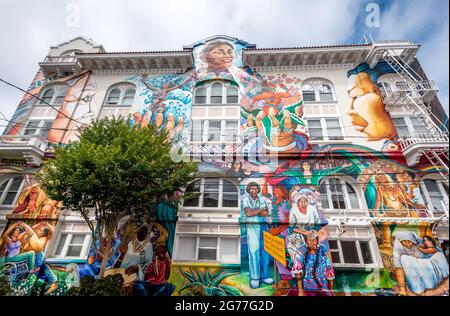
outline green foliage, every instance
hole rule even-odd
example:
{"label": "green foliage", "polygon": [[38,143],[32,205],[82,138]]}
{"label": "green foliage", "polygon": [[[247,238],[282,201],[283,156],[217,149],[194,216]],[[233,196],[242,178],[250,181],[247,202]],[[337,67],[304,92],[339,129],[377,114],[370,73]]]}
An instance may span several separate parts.
{"label": "green foliage", "polygon": [[180,288],[179,293],[183,296],[243,296],[243,293],[239,289],[225,284],[220,284],[224,279],[236,273],[226,273],[222,271],[217,271],[212,273],[207,270],[203,273],[196,269],[190,270],[190,272],[184,271],[180,268],[180,272],[185,278],[188,282]]}
{"label": "green foliage", "polygon": [[[49,197],[62,202],[65,207],[77,212],[87,221],[96,241],[103,237],[102,243],[94,243],[102,255],[105,264],[111,255],[112,240],[117,232],[119,221],[126,216],[150,220],[154,218],[157,204],[163,199],[175,197],[193,178],[197,165],[192,162],[174,162],[171,158],[172,143],[167,132],[153,126],[141,127],[131,126],[129,121],[122,118],[114,119],[105,118],[96,121],[82,130],[79,141],[55,149],[55,158],[46,163],[38,176],[41,185]],[[96,227],[89,218],[95,214]]]}
{"label": "green foliage", "polygon": [[7,277],[2,273],[0,273],[0,296],[5,296],[10,295],[10,294],[12,290]]}
{"label": "green foliage", "polygon": [[122,275],[118,274],[114,274],[101,279],[97,279],[91,276],[87,276],[80,279],[80,286],[69,289],[66,293],[67,296],[124,296],[123,283],[124,281]]}

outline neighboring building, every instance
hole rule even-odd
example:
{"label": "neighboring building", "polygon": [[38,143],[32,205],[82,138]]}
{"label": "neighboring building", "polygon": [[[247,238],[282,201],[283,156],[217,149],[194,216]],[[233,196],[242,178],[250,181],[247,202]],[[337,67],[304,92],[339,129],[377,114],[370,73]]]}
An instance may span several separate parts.
{"label": "neighboring building", "polygon": [[107,268],[123,269],[136,265],[141,273],[126,276],[134,286],[128,293],[154,295],[291,295],[330,294],[331,289],[337,295],[448,295],[448,120],[436,96],[437,88],[434,82],[427,79],[415,56],[420,46],[410,41],[385,41],[368,44],[260,49],[239,39],[226,36],[215,36],[175,51],[139,52],[108,52],[90,39],[79,37],[52,47],[0,139],[0,239],[0,267],[15,285],[28,284],[37,276],[48,284],[48,293],[60,294],[77,283],[80,276],[97,275],[99,266],[88,227],[76,213],[60,209],[60,203],[47,199],[33,177],[45,160],[52,158],[52,146],[77,140],[76,128],[97,118],[131,114],[132,124],[155,124],[171,131],[184,155],[199,160],[198,179],[186,189],[199,195],[186,200],[177,209],[168,203],[161,203],[158,209],[158,221],[135,227],[136,237],[131,239],[122,230],[117,238],[116,251]]}

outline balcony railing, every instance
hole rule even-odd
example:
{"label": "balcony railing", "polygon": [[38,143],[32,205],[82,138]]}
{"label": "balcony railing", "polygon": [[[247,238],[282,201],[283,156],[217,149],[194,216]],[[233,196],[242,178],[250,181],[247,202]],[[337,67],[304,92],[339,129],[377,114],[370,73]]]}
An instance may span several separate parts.
{"label": "balcony railing", "polygon": [[426,81],[406,82],[399,82],[395,85],[392,85],[387,88],[380,88],[382,94],[383,100],[386,105],[391,105],[396,104],[399,102],[404,102],[409,103],[409,97],[419,101],[426,103],[430,101],[435,97],[438,90],[437,86],[435,82],[431,80],[424,80]]}
{"label": "balcony railing", "polygon": [[408,136],[400,139],[400,144],[402,151],[409,149],[412,145],[423,144],[428,145],[432,144],[435,145],[437,144],[448,147],[449,137],[447,134],[442,134],[438,133],[432,134],[421,134],[413,133]]}
{"label": "balcony railing", "polygon": [[47,139],[40,135],[0,135],[0,148],[5,148],[30,147],[34,147],[39,149],[45,153],[48,144]]}
{"label": "balcony railing", "polygon": [[75,63],[77,62],[77,58],[74,56],[46,56],[46,57],[43,62],[44,63]]}

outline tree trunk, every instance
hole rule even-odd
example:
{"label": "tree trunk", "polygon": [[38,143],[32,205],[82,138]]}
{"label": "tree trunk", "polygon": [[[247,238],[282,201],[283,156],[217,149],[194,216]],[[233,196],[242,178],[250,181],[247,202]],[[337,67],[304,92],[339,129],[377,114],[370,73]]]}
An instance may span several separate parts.
{"label": "tree trunk", "polygon": [[99,278],[103,278],[106,271],[108,260],[109,262],[110,257],[111,239],[110,235],[106,232],[105,237],[106,241],[106,245],[103,247],[101,247],[103,253],[101,267],[99,274]]}

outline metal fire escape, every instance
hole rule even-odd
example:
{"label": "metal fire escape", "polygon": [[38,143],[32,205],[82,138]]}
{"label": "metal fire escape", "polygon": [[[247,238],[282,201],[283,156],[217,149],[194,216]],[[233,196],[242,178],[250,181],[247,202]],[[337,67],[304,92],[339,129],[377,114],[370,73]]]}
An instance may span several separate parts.
{"label": "metal fire escape", "polygon": [[400,104],[405,106],[416,118],[422,122],[428,132],[427,134],[412,134],[407,137],[403,137],[400,141],[400,145],[409,165],[413,165],[419,162],[422,157],[425,157],[438,171],[444,179],[448,182],[449,170],[448,161],[449,163],[449,134],[448,127],[433,113],[432,106],[432,102],[436,97],[438,90],[434,81],[425,80],[409,65],[414,59],[419,46],[409,41],[386,41],[374,43],[372,50],[366,58],[366,62],[372,67],[381,61],[387,62],[400,78],[394,87],[387,89],[382,89],[383,101],[388,109]]}

